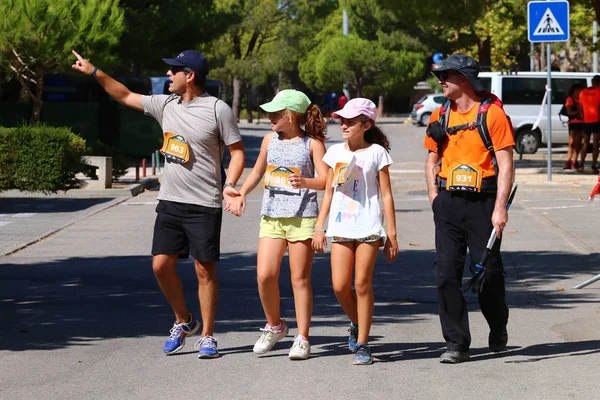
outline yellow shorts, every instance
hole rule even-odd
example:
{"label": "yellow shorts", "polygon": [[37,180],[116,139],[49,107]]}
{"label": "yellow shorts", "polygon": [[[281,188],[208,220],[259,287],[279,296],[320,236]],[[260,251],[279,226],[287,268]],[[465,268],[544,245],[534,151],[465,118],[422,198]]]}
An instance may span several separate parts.
{"label": "yellow shorts", "polygon": [[262,215],[260,225],[259,238],[267,237],[272,238],[284,239],[291,242],[312,239],[315,231],[316,217],[303,217],[281,218],[273,218]]}

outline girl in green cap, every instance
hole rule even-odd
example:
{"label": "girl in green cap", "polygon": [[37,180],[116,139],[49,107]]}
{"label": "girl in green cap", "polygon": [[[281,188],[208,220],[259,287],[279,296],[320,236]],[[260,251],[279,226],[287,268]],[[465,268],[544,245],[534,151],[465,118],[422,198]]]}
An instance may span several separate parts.
{"label": "girl in green cap", "polygon": [[264,137],[255,166],[239,191],[239,195],[225,209],[238,216],[245,211],[246,197],[262,179],[264,190],[257,256],[257,278],[260,297],[267,320],[260,337],[252,350],[258,354],[268,353],[274,345],[288,334],[288,327],[280,313],[280,293],[278,281],[282,259],[287,247],[289,258],[298,332],[289,353],[289,359],[307,359],[310,355],[309,332],[313,304],[311,281],[310,277],[314,252],[311,246],[318,210],[316,190],[324,190],[328,167],[323,162],[326,123],[318,107],[314,105],[304,93],[294,90],[281,90],[272,101],[260,106],[268,113],[273,130]]}

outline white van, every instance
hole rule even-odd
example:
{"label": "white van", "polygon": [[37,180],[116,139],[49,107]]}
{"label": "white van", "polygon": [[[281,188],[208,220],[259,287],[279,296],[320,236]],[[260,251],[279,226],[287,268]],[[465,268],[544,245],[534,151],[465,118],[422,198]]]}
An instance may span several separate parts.
{"label": "white van", "polygon": [[[542,119],[535,131],[531,129],[537,119],[544,95],[547,78],[547,72],[520,72],[516,73],[482,72],[479,77],[485,88],[497,96],[502,100],[506,113],[510,116],[515,132],[515,139],[517,151],[527,154],[535,153],[540,146],[548,142],[547,127],[547,115],[545,105]],[[573,84],[577,83],[586,86],[591,86],[591,80],[595,73],[574,73],[552,72],[551,76],[552,82],[552,106],[551,110],[552,118],[552,144],[568,144],[568,125],[560,121],[558,114]]]}

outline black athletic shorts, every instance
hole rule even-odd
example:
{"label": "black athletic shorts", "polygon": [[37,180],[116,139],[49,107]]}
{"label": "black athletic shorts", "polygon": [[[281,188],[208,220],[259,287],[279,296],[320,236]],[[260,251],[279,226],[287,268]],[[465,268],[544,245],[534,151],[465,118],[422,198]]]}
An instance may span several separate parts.
{"label": "black athletic shorts", "polygon": [[585,123],[584,126],[584,134],[588,135],[600,133],[600,123]]}
{"label": "black athletic shorts", "polygon": [[222,209],[206,207],[197,205],[160,200],[156,208],[157,215],[155,223],[152,247],[152,255],[164,254],[168,255],[177,254],[181,258],[187,258],[191,255],[195,259],[202,262],[217,262],[220,257],[220,236],[222,216]]}
{"label": "black athletic shorts", "polygon": [[584,130],[584,123],[569,123],[568,125],[568,129],[572,131],[579,131]]}

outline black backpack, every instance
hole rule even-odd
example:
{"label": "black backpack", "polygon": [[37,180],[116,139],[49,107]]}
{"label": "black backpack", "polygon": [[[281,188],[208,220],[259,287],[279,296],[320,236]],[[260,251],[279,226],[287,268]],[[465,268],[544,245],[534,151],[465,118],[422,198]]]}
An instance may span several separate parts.
{"label": "black backpack", "polygon": [[[438,154],[442,157],[443,146],[447,137],[446,133],[450,135],[456,134],[459,131],[471,127],[476,127],[485,146],[491,155],[496,177],[498,176],[498,168],[497,161],[491,138],[487,124],[487,115],[490,107],[493,103],[503,109],[503,102],[495,95],[488,92],[479,93],[481,99],[478,108],[476,121],[448,128],[448,124],[451,101],[447,100],[440,108],[439,115],[439,120],[431,123],[427,130],[427,134],[435,140],[438,146]],[[512,131],[512,123],[510,123],[510,117],[507,116]],[[431,128],[433,124],[437,124]]]}

